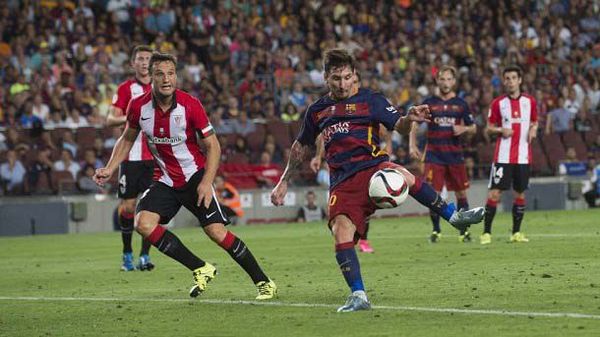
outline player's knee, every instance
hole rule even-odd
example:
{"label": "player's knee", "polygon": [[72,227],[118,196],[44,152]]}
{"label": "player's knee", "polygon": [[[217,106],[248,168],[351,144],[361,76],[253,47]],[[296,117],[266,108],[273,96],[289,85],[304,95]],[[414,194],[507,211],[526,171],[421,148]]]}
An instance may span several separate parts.
{"label": "player's knee", "polygon": [[207,236],[212,240],[217,243],[219,243],[223,241],[228,231],[222,223],[215,223],[205,226],[203,229]]}
{"label": "player's knee", "polygon": [[488,193],[488,199],[492,200],[493,201],[498,201],[500,199],[501,193],[499,190],[490,190]]}
{"label": "player's knee", "polygon": [[403,168],[400,168],[400,171],[404,177],[405,180],[408,186],[411,187],[414,185],[415,181],[415,176],[409,171],[405,168],[401,167]]}
{"label": "player's knee", "polygon": [[525,192],[523,191],[515,191],[514,194],[515,199],[524,199],[525,197]]}
{"label": "player's knee", "polygon": [[348,217],[344,215],[338,215],[332,219],[332,231],[337,241],[347,241],[352,239],[356,230],[356,227]]}
{"label": "player's knee", "polygon": [[154,229],[159,223],[159,217],[155,216],[155,215],[148,212],[139,212],[135,219],[135,228],[138,233],[145,237],[151,234]]}
{"label": "player's knee", "polygon": [[136,204],[136,199],[124,199],[121,204],[121,208],[122,212],[130,213],[134,213],[135,212]]}

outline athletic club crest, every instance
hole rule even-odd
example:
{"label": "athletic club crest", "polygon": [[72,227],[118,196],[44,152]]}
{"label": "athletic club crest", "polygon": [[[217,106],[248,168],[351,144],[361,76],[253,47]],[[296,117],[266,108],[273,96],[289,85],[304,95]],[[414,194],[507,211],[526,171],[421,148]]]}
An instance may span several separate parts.
{"label": "athletic club crest", "polygon": [[164,128],[162,127],[159,128],[159,133],[162,135],[164,135]]}
{"label": "athletic club crest", "polygon": [[182,118],[182,116],[178,115],[176,116],[174,116],[174,121],[177,126],[181,126]]}

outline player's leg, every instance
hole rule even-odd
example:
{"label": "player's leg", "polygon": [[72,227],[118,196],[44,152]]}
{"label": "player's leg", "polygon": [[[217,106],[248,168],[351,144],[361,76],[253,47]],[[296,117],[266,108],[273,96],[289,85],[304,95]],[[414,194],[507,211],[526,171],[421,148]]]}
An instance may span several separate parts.
{"label": "player's leg", "polygon": [[409,194],[420,203],[439,215],[457,229],[461,230],[472,224],[478,223],[483,219],[484,209],[480,207],[465,211],[457,210],[454,204],[448,204],[431,186],[412,174],[402,166],[392,163],[386,162],[379,166],[391,167],[399,170],[403,175],[409,187]]}
{"label": "player's leg", "polygon": [[[144,192],[152,185],[154,164],[153,161],[141,161],[135,163],[138,167],[136,170],[135,177],[131,177],[136,181],[131,183],[136,185],[136,195],[142,194]],[[152,271],[155,267],[150,258],[149,252],[152,245],[148,240],[143,237],[141,239],[141,246],[138,265],[137,268],[142,271]]]}
{"label": "player's leg", "polygon": [[204,231],[210,238],[227,252],[232,258],[250,277],[256,286],[258,291],[257,300],[265,300],[273,298],[276,294],[277,290],[277,286],[263,271],[258,262],[244,241],[230,231],[226,229],[223,222],[216,222],[203,227]]}
{"label": "player's leg", "polygon": [[[467,195],[467,191],[465,190],[461,190],[459,191],[455,191],[455,195],[458,209],[469,209],[469,205]],[[467,243],[467,242],[471,242],[471,236],[469,230],[470,225],[469,227],[468,225],[464,230],[460,231],[459,236],[459,241]]]}
{"label": "player's leg", "polygon": [[369,217],[375,212],[375,206],[370,200],[368,194],[368,186],[372,174],[382,167],[374,167],[370,169],[358,172],[353,176],[337,185],[330,191],[329,206],[329,220],[328,225],[332,232],[335,244],[335,257],[346,283],[350,289],[351,293],[344,305],[338,308],[338,312],[346,312],[371,309],[362,279],[359,260],[354,246],[357,240],[364,235]]}
{"label": "player's leg", "polygon": [[154,246],[164,254],[179,262],[193,272],[193,275],[195,284],[190,291],[190,296],[196,297],[206,289],[207,284],[216,274],[216,268],[193,254],[180,240],[176,235],[159,224],[168,222],[177,212],[180,208],[181,204],[176,195],[173,189],[161,183],[155,183],[145,192],[141,196],[137,206],[137,212],[135,220],[136,230]]}
{"label": "player's leg", "polygon": [[126,271],[132,271],[136,269],[133,262],[132,243],[132,237],[134,229],[135,203],[135,198],[138,193],[133,193],[131,185],[128,180],[129,175],[132,170],[129,162],[124,162],[119,167],[119,185],[117,194],[121,201],[118,208],[118,215],[123,248],[122,252],[123,254],[121,270]]}
{"label": "player's leg", "polygon": [[490,170],[490,175],[488,185],[488,194],[486,203],[484,225],[484,231],[480,238],[480,244],[490,244],[491,242],[492,223],[496,213],[498,203],[502,195],[502,191],[508,189],[512,181],[512,166],[508,164],[493,163]]}
{"label": "player's leg", "polygon": [[368,253],[374,253],[374,250],[370,244],[369,240],[368,239],[368,232],[370,227],[370,223],[368,218],[365,224],[365,229],[363,234],[359,235],[359,239],[358,243],[359,249],[361,252]]}
{"label": "player's leg", "polygon": [[510,240],[512,242],[528,242],[529,240],[521,231],[521,225],[524,215],[526,207],[525,196],[525,191],[528,187],[529,177],[529,165],[520,164],[515,166],[515,170],[513,179],[514,197],[512,212],[513,223],[512,234]]}
{"label": "player's leg", "polygon": [[336,259],[345,280],[351,292],[351,294],[345,304],[337,309],[338,312],[346,312],[370,309],[370,304],[367,297],[360,270],[360,264],[354,247],[355,243],[354,240],[355,238],[356,228],[348,216],[340,214],[334,217],[330,222],[331,229],[335,240],[335,245]]}
{"label": "player's leg", "polygon": [[[425,163],[425,181],[433,187],[436,193],[440,193],[444,185],[443,167],[432,163]],[[434,243],[438,242],[441,238],[440,215],[434,211],[430,209],[429,211],[430,217],[432,224],[432,232],[429,239],[429,242]]]}
{"label": "player's leg", "polygon": [[[178,192],[179,197],[183,204],[191,213],[195,215],[208,237],[220,246],[244,269],[258,289],[258,295],[256,299],[260,300],[271,299],[276,295],[277,288],[274,282],[264,273],[259,264],[250,250],[244,242],[230,231],[226,229],[225,225],[230,223],[227,217],[216,200],[216,194],[213,189],[213,198],[208,208],[197,205],[198,195],[195,188],[190,191]],[[196,180],[200,180],[201,176],[200,174],[190,180],[190,185],[197,186]]]}
{"label": "player's leg", "polygon": [[[452,164],[446,166],[445,177],[445,181],[448,191],[454,191],[457,203],[457,208],[467,210],[469,207],[467,196],[467,189],[470,185],[467,174],[465,164]],[[464,242],[470,242],[471,238],[467,226],[464,230],[460,231],[459,241]]]}

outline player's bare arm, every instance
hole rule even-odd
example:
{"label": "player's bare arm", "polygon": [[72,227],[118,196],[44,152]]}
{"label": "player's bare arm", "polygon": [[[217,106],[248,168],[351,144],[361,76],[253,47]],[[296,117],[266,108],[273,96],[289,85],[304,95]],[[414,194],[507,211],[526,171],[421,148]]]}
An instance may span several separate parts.
{"label": "player's bare arm", "polygon": [[206,149],[206,161],[204,170],[205,170],[203,177],[197,188],[198,196],[198,206],[203,201],[205,207],[208,208],[212,200],[213,194],[212,185],[217,172],[221,151],[220,145],[215,134],[212,134],[207,137],[200,140]]}
{"label": "player's bare arm", "polygon": [[103,186],[109,180],[113,173],[119,165],[128,155],[140,131],[140,130],[127,126],[121,136],[117,141],[111,155],[110,159],[105,167],[97,169],[93,178],[96,183],[100,186]]}
{"label": "player's bare arm", "polygon": [[499,127],[498,126],[488,125],[486,128],[487,133],[490,135],[500,135],[504,138],[508,138],[512,136],[513,132],[513,130],[512,129]]}
{"label": "player's bare arm", "polygon": [[303,145],[296,141],[292,145],[288,162],[283,174],[280,179],[280,180],[271,193],[271,202],[276,206],[283,205],[284,198],[287,192],[287,185],[289,180],[293,175],[297,174],[302,164],[308,157],[311,150],[310,146]]}
{"label": "player's bare arm", "polygon": [[324,142],[321,134],[318,135],[316,142],[316,151],[315,156],[311,159],[310,163],[310,167],[313,172],[317,173],[321,165],[322,160],[324,153]]}
{"label": "player's bare arm", "polygon": [[122,126],[125,125],[126,121],[127,121],[126,116],[123,110],[120,108],[113,106],[112,106],[107,117],[107,126],[112,127]]}
{"label": "player's bare arm", "polygon": [[531,124],[528,133],[528,141],[530,144],[532,140],[537,137],[538,123],[536,122],[532,123]]}
{"label": "player's bare arm", "polygon": [[430,122],[431,113],[428,104],[422,104],[424,105],[413,106],[408,109],[408,114],[397,121],[394,127],[400,134],[405,135],[409,135],[412,127],[413,122]]}
{"label": "player's bare arm", "polygon": [[418,123],[413,123],[409,135],[409,154],[413,159],[420,160],[422,159],[422,155],[418,147],[417,140]]}
{"label": "player's bare arm", "polygon": [[454,125],[453,128],[453,133],[455,136],[459,136],[463,134],[474,134],[476,131],[476,126],[477,125],[473,124],[468,126],[464,125]]}

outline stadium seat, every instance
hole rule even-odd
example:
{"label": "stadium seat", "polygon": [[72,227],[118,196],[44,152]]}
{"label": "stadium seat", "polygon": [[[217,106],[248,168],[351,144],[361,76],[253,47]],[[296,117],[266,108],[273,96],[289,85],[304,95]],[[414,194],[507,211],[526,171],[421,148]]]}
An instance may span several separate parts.
{"label": "stadium seat", "polygon": [[558,167],[559,161],[565,158],[565,149],[559,135],[560,134],[552,133],[543,137],[542,143],[544,150],[548,158],[549,163],[552,173],[556,171]]}
{"label": "stadium seat", "polygon": [[302,124],[302,120],[298,121],[296,121],[289,123],[290,134],[292,142],[296,138],[300,130]]}
{"label": "stadium seat", "polygon": [[247,155],[242,153],[233,153],[228,159],[227,157],[227,162],[230,163],[244,164],[248,164],[250,161]]}
{"label": "stadium seat", "polygon": [[587,147],[580,133],[572,130],[567,132],[562,135],[563,144],[565,145],[565,148],[574,147],[577,154],[577,159],[585,161],[587,158]]}
{"label": "stadium seat", "polygon": [[51,194],[55,193],[53,186],[54,185],[52,181],[52,175],[48,175],[44,173],[40,173],[38,177],[37,183],[33,186],[28,187],[31,192],[37,194]]}
{"label": "stadium seat", "polygon": [[78,191],[75,181],[70,171],[52,171],[52,179],[55,183],[56,189],[57,194],[70,194],[74,193]]}
{"label": "stadium seat", "polygon": [[256,152],[261,151],[264,141],[266,132],[264,126],[257,124],[257,126],[256,131],[246,135],[245,137],[247,141],[249,147],[251,151]]}
{"label": "stadium seat", "polygon": [[50,132],[52,140],[55,144],[61,144],[59,143],[63,140],[62,139],[64,132],[72,129],[66,128],[56,128],[50,131]]}
{"label": "stadium seat", "polygon": [[97,136],[97,129],[94,127],[81,127],[83,128],[78,128],[76,131],[76,138],[75,138],[81,149],[82,148],[89,148],[93,146],[94,141]]}
{"label": "stadium seat", "polygon": [[551,174],[553,171],[548,162],[548,160],[540,143],[540,140],[536,138],[533,141],[531,145],[532,165],[531,163],[532,170],[535,175],[540,175]]}
{"label": "stadium seat", "polygon": [[291,144],[291,140],[290,129],[288,124],[281,121],[275,121],[273,122],[269,122],[266,126],[266,132],[273,135],[278,146],[282,149],[289,148]]}
{"label": "stadium seat", "polygon": [[588,131],[583,133],[583,137],[586,144],[588,148],[592,146],[596,139],[599,134],[600,136],[600,132],[594,131]]}

